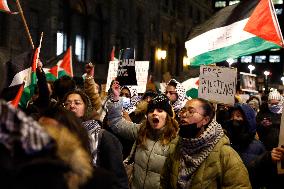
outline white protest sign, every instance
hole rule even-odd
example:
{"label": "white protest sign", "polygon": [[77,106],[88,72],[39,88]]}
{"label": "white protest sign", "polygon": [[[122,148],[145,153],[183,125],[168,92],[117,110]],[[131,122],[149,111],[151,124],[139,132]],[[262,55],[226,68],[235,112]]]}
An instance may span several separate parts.
{"label": "white protest sign", "polygon": [[[146,87],[148,76],[149,65],[149,61],[135,61],[135,67],[137,83],[137,86],[131,86],[132,88],[136,88],[137,92],[139,93],[143,93],[146,91]],[[107,79],[106,92],[107,92],[110,86],[112,80],[116,78],[117,76],[118,66],[118,62],[120,61],[110,61],[109,64],[108,74]]]}
{"label": "white protest sign", "polygon": [[223,67],[213,66],[201,66],[200,69],[198,96],[199,98],[203,98],[215,103],[220,103],[233,105],[236,91],[237,77],[237,70],[235,69]]}

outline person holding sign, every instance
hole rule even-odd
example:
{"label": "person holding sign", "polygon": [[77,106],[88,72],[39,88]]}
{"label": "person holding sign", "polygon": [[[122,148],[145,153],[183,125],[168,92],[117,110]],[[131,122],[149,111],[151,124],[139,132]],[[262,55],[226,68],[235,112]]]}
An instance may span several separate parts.
{"label": "person holding sign", "polygon": [[187,101],[186,105],[179,112],[180,121],[179,140],[178,145],[173,153],[171,153],[166,161],[161,178],[161,189],[175,189],[179,188],[186,189],[217,188],[247,188],[251,188],[248,173],[242,161],[237,153],[230,145],[229,139],[224,134],[222,127],[214,119],[215,111],[211,103],[204,99],[198,98]]}
{"label": "person holding sign", "polygon": [[173,117],[174,114],[168,98],[162,94],[156,96],[149,102],[146,114],[148,118],[140,124],[136,124],[132,122],[127,121],[122,118],[122,100],[119,96],[120,92],[120,87],[118,82],[114,82],[111,87],[112,91],[112,100],[107,104],[108,110],[108,120],[110,128],[118,135],[131,140],[136,140],[136,144],[137,146],[134,153],[134,165],[133,178],[130,184],[132,188],[140,189],[144,188],[151,189],[159,189],[160,185],[160,176],[165,160],[168,155],[175,147],[177,143],[176,137],[178,130],[178,124]]}

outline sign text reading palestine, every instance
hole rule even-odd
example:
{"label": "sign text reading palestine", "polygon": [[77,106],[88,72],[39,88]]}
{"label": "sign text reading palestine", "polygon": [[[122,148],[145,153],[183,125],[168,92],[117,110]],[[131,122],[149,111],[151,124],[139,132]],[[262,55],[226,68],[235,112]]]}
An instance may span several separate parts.
{"label": "sign text reading palestine", "polygon": [[226,68],[215,66],[201,66],[200,69],[199,88],[198,95],[200,98],[204,98],[210,101],[220,103],[229,104],[233,104],[234,102],[234,98],[236,90],[236,79],[237,73],[236,69]]}

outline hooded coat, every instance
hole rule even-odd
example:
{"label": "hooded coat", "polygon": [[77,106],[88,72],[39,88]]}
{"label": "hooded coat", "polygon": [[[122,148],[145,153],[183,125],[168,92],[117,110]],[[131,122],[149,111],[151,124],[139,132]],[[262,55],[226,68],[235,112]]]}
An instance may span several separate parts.
{"label": "hooded coat", "polygon": [[[236,110],[240,110],[244,116],[244,125],[248,134],[245,139],[246,139],[246,141],[242,141],[239,143],[234,143],[234,141],[230,141],[232,142],[231,144],[233,148],[237,151],[246,166],[247,166],[259,156],[263,154],[266,150],[264,146],[261,141],[255,139],[256,131],[256,119],[254,110],[248,105],[246,104],[241,104],[237,103],[233,109]],[[230,127],[230,126],[231,125],[227,126]]]}
{"label": "hooded coat", "polygon": [[[166,145],[164,145],[159,141],[159,137],[152,135],[147,137],[145,146],[147,148],[137,147],[134,156],[134,166],[133,177],[131,185],[131,189],[158,189],[160,186],[160,175],[166,159],[171,151],[173,151],[177,143],[177,138],[173,139],[171,142]],[[115,103],[108,103],[108,115],[109,125],[113,131],[115,133],[124,138],[131,140],[137,139],[139,129],[145,122],[141,124],[137,124],[124,120],[121,115],[122,104],[121,100]]]}

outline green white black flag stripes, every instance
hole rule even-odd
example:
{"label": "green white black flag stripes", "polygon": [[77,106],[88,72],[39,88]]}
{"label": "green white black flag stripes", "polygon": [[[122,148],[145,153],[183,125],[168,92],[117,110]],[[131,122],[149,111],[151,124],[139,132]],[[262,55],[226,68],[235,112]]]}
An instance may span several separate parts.
{"label": "green white black flag stripes", "polygon": [[229,6],[221,10],[205,23],[195,28],[191,33],[188,41],[184,44],[187,50],[187,54],[190,60],[191,65],[211,64],[225,60],[229,58],[233,58],[273,48],[278,48],[283,45],[283,39],[277,19],[275,15],[273,5],[270,0],[243,0],[241,3]]}

